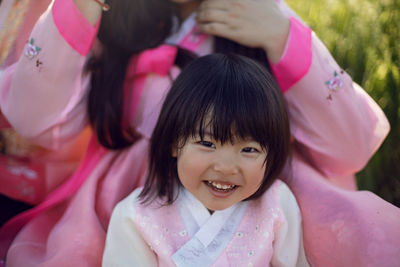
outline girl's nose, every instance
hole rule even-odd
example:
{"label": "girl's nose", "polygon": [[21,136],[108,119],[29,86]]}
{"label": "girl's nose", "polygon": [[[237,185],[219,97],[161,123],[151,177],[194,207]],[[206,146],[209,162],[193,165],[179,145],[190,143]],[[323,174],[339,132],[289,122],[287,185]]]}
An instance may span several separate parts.
{"label": "girl's nose", "polygon": [[214,166],[213,166],[215,171],[225,175],[233,175],[238,173],[239,169],[238,165],[234,157],[221,155],[217,157],[214,162]]}

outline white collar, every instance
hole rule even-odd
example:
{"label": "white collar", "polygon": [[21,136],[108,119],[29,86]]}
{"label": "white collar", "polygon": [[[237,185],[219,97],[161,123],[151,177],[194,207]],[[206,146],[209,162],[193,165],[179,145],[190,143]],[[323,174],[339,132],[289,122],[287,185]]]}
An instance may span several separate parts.
{"label": "white collar", "polygon": [[179,26],[178,18],[174,18],[174,27],[172,28],[176,29],[173,34],[166,39],[166,43],[169,44],[175,45],[179,44],[188,33],[195,27],[196,23],[195,16],[196,18],[196,12],[195,12],[185,19],[185,21],[181,24],[180,28]]}
{"label": "white collar", "polygon": [[188,216],[189,214],[182,216],[184,222],[188,229],[190,229],[189,234],[191,237],[196,236],[201,242],[206,248],[215,238],[222,228],[226,223],[228,219],[232,219],[231,215],[242,206],[246,206],[246,202],[240,202],[233,205],[223,210],[214,211],[213,214],[210,214],[207,208],[193,195],[189,191],[182,187],[180,197],[180,206],[186,211],[182,212],[185,214],[188,210],[191,216]]}
{"label": "white collar", "polygon": [[237,228],[243,218],[248,206],[248,202],[240,202],[224,210],[216,211],[211,215],[203,204],[190,193],[182,187],[178,196],[177,203],[180,214],[186,229],[187,229],[190,239],[172,255],[172,259],[177,266],[189,266],[193,267],[200,266],[210,266],[222,253],[232,239]]}

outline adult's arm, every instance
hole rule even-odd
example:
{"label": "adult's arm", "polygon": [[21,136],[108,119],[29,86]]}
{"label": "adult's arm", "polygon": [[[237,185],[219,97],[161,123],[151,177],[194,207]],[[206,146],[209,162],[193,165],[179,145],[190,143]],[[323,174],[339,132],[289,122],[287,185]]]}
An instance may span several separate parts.
{"label": "adult's arm", "polygon": [[386,136],[390,127],[384,113],[371,97],[358,85],[354,83],[349,75],[341,69],[327,49],[314,33],[297,18],[293,11],[289,9],[283,1],[278,1],[281,9],[290,19],[290,31],[284,52],[279,62],[272,64],[272,69],[283,91],[288,104],[292,134],[296,140],[297,146],[312,165],[324,174],[330,176],[353,174],[363,168],[370,158],[380,145]]}
{"label": "adult's arm", "polygon": [[0,107],[4,115],[13,127],[19,134],[35,143],[51,149],[57,149],[77,136],[87,124],[87,96],[90,77],[84,73],[84,69],[87,57],[96,37],[100,12],[100,7],[95,1],[71,0],[56,0],[37,22],[28,41],[25,51],[17,63],[11,66],[4,71],[0,84]]}

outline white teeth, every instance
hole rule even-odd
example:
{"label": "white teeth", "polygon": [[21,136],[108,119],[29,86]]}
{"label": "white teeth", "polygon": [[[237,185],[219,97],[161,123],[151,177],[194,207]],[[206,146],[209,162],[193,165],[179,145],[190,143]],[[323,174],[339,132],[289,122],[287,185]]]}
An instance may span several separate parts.
{"label": "white teeth", "polygon": [[235,185],[222,185],[218,183],[210,181],[207,182],[218,189],[226,190],[231,189],[235,187]]}

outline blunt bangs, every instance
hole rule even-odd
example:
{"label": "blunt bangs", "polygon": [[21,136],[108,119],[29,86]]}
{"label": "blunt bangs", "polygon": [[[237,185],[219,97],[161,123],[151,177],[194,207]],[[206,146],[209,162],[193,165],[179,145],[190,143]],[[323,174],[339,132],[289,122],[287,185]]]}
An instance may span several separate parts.
{"label": "blunt bangs", "polygon": [[176,116],[176,125],[180,125],[175,133],[176,139],[174,143],[184,145],[188,137],[200,136],[202,139],[207,132],[213,139],[222,143],[234,142],[236,138],[244,139],[252,139],[260,144],[266,152],[282,138],[279,127],[286,120],[282,116],[281,107],[277,110],[276,105],[280,103],[279,94],[274,93],[278,87],[269,73],[256,63],[245,58],[231,55],[216,54],[208,57],[200,58],[198,64],[190,66],[177,80],[175,85],[186,89],[188,95],[184,96],[177,101],[175,106],[188,112],[180,112],[181,116]]}
{"label": "blunt bangs", "polygon": [[174,201],[176,187],[179,183],[176,158],[172,157],[173,150],[184,146],[188,138],[199,136],[203,138],[207,133],[215,140],[223,144],[227,142],[233,143],[239,139],[246,140],[251,139],[259,143],[263,149],[267,152],[264,182],[256,193],[248,199],[259,197],[277,177],[281,171],[288,157],[290,136],[288,119],[285,105],[282,94],[272,75],[263,67],[254,61],[245,57],[232,54],[212,54],[198,59],[187,66],[177,78],[165,99],[160,115],[151,139],[149,175],[140,197],[146,202],[155,197],[167,197],[166,202],[170,204]]}

